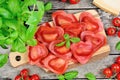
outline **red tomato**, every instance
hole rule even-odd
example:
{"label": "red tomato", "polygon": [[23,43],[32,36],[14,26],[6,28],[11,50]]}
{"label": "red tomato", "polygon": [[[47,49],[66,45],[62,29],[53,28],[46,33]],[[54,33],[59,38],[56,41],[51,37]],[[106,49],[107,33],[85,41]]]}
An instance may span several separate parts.
{"label": "red tomato", "polygon": [[45,58],[42,60],[42,62],[45,66],[46,68],[53,72],[57,74],[63,74],[66,70],[68,67],[68,61],[65,60],[61,58],[57,57],[51,53],[49,53],[49,55]]}
{"label": "red tomato", "polygon": [[52,14],[52,18],[55,25],[59,26],[63,25],[74,22],[78,22],[74,15],[72,14],[68,14],[65,12],[61,10],[57,11]]}
{"label": "red tomato", "polygon": [[117,80],[120,80],[120,73],[118,74],[117,75]]}
{"label": "red tomato", "polygon": [[30,74],[29,73],[28,69],[23,69],[20,71],[20,75],[24,77],[26,77]]}
{"label": "red tomato", "polygon": [[103,25],[101,21],[93,16],[93,15],[88,12],[84,12],[80,14],[80,24],[82,21],[85,25],[86,30],[89,31],[95,32],[95,33],[103,30]]}
{"label": "red tomato", "polygon": [[93,45],[94,51],[96,51],[104,45],[106,44],[106,39],[104,35],[97,33],[99,34],[94,34],[93,32],[89,31],[85,31],[81,33],[81,37],[80,35],[82,41],[90,41]]}
{"label": "red tomato", "polygon": [[31,80],[40,80],[40,78],[37,74],[33,74],[32,76],[31,74]]}
{"label": "red tomato", "polygon": [[115,62],[120,65],[120,56],[117,57]]}
{"label": "red tomato", "polygon": [[70,0],[68,1],[72,4],[76,4],[81,1],[79,0]]}
{"label": "red tomato", "polygon": [[116,28],[112,27],[108,27],[110,28],[107,28],[107,34],[110,36],[114,36],[116,33]]}
{"label": "red tomato", "polygon": [[21,80],[23,78],[19,75],[17,75],[14,80]]}
{"label": "red tomato", "polygon": [[113,74],[110,68],[106,68],[103,70],[103,74],[104,74],[106,78],[110,78]]}
{"label": "red tomato", "polygon": [[57,39],[61,39],[63,37],[64,31],[61,27],[51,27],[45,26],[41,26],[38,30],[36,34],[36,36],[37,40],[45,44],[46,45],[47,45],[51,42]]}
{"label": "red tomato", "polygon": [[60,47],[58,47],[55,45],[61,42],[61,40],[57,40],[52,42],[51,42],[49,46],[49,50],[58,57],[65,59],[70,59],[72,56],[71,50],[67,48],[66,47],[65,45]]}
{"label": "red tomato", "polygon": [[79,43],[75,43],[71,45],[71,49],[74,57],[82,64],[84,64],[88,62],[88,61],[91,57],[93,53],[93,47],[91,43],[92,42],[86,42],[80,41]]}
{"label": "red tomato", "polygon": [[114,26],[119,27],[120,27],[120,18],[117,17],[113,19],[112,22]]}
{"label": "red tomato", "polygon": [[119,73],[120,71],[120,65],[115,63],[111,65],[111,68],[112,72],[117,73]]}
{"label": "red tomato", "polygon": [[120,39],[120,29],[117,33],[117,34]]}
{"label": "red tomato", "polygon": [[45,47],[46,46],[40,43],[39,43],[35,46],[30,46],[29,48],[29,52],[28,57],[29,55],[29,63],[33,65],[34,64],[38,63],[40,59],[41,59],[47,56],[48,54],[48,49]]}

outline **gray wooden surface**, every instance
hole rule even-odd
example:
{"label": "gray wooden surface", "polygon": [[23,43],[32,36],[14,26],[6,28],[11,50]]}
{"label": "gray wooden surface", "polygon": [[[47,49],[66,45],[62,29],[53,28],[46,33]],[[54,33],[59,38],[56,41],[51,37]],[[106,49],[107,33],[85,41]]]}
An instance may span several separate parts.
{"label": "gray wooden surface", "polygon": [[[111,51],[109,56],[104,58],[105,59],[100,60],[80,66],[70,69],[67,71],[72,70],[78,70],[79,72],[78,79],[76,80],[86,80],[84,76],[84,74],[89,73],[87,72],[91,72],[95,74],[97,78],[97,80],[106,80],[108,79],[104,79],[104,77],[101,72],[102,72],[102,69],[109,66],[113,63],[115,58],[120,55],[120,51],[116,51],[115,49],[115,45],[120,39],[116,36],[112,37],[106,37],[108,38],[108,42],[110,45]],[[75,5],[71,5],[67,3],[63,3],[58,0],[43,0],[46,1],[51,1],[53,4],[53,9],[45,14],[45,15],[42,22],[51,21],[51,16],[52,12],[57,11],[55,10],[61,9],[65,10],[65,11],[70,13],[74,13],[78,12],[92,9],[97,10],[104,24],[104,28],[106,28],[112,25],[111,22],[111,21],[114,16],[111,15],[101,10],[93,5],[92,2],[94,0],[81,0],[81,2],[80,3]],[[32,74],[34,73],[38,73],[41,77],[43,79],[56,79],[56,75],[52,73],[47,73],[42,70],[38,67],[36,66],[32,66],[27,64],[16,68],[11,67],[10,63],[8,61],[8,65],[7,63],[3,68],[0,68],[0,77],[4,77],[2,78],[8,77],[12,79],[13,80],[14,77],[18,74],[21,69],[26,68],[30,69],[30,73]],[[9,53],[9,50],[6,50],[0,49],[0,53]]]}

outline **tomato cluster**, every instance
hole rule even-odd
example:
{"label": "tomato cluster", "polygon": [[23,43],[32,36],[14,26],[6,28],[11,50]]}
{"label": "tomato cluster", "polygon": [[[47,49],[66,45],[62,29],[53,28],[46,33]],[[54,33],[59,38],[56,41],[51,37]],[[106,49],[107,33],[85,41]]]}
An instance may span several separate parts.
{"label": "tomato cluster", "polygon": [[70,4],[76,4],[80,2],[80,0],[62,0],[60,1],[65,2],[69,1]]}
{"label": "tomato cluster", "polygon": [[22,70],[21,70],[19,75],[16,76],[14,80],[40,80],[40,78],[37,74],[29,75],[29,70],[28,69],[24,69]]}
{"label": "tomato cluster", "polygon": [[[110,26],[112,27],[107,28],[107,34],[110,36],[114,36],[115,34],[119,35],[117,36],[120,37],[120,30],[118,30],[120,27],[120,18],[117,17],[113,19],[112,22],[112,24],[116,27]],[[118,29],[117,30],[117,28],[118,28]]]}
{"label": "tomato cluster", "polygon": [[116,58],[115,63],[114,63],[109,67],[108,67],[103,70],[103,74],[104,74],[106,78],[112,78],[116,77],[118,79],[116,80],[120,80],[120,56]]}

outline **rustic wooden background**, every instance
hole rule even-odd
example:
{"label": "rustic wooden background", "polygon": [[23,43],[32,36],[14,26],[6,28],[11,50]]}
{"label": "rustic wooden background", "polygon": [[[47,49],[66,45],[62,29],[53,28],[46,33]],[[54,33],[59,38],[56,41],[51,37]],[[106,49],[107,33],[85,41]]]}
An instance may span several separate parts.
{"label": "rustic wooden background", "polygon": [[[45,15],[42,22],[51,21],[51,16],[52,12],[56,11],[57,10],[65,10],[67,12],[71,13],[75,13],[87,10],[91,10],[92,9],[98,11],[99,14],[101,19],[104,24],[104,28],[106,29],[108,27],[112,25],[111,22],[112,18],[115,17],[110,14],[103,11],[93,5],[92,2],[94,0],[80,0],[82,1],[78,4],[74,5],[70,5],[69,3],[65,3],[61,2],[58,0],[44,0],[45,2],[47,1],[51,1],[53,4],[53,9],[45,14]],[[114,61],[116,57],[120,55],[120,51],[116,51],[115,49],[115,45],[119,40],[120,42],[120,39],[116,36],[112,37],[106,37],[108,38],[108,42],[110,45],[111,51],[108,57],[103,58],[105,59],[100,60],[90,63],[80,66],[70,69],[67,71],[72,70],[78,70],[79,72],[79,74],[76,80],[86,80],[84,75],[89,72],[91,72],[95,74],[97,78],[97,80],[108,80],[106,79],[105,79],[101,72],[102,72],[102,69],[111,65]],[[8,65],[7,63],[3,68],[0,68],[0,78],[5,78],[7,77],[12,79],[13,80],[14,80],[14,77],[18,74],[21,69],[26,68],[30,69],[30,72],[31,74],[36,73],[40,75],[41,75],[42,80],[43,79],[56,79],[56,75],[52,73],[47,73],[42,70],[38,67],[36,66],[32,66],[27,64],[19,67],[17,68],[15,68],[11,67],[10,63],[8,61]],[[0,49],[0,53],[9,53],[9,49],[7,50]]]}

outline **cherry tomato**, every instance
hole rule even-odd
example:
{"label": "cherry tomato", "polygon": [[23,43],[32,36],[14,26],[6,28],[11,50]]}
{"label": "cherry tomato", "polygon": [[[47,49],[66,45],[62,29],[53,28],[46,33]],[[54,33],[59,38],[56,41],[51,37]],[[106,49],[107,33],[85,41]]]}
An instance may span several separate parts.
{"label": "cherry tomato", "polygon": [[37,74],[33,74],[31,77],[31,80],[40,80],[40,78]]}
{"label": "cherry tomato", "polygon": [[20,71],[20,75],[24,77],[28,76],[29,74],[29,73],[28,69],[24,69]]}
{"label": "cherry tomato", "polygon": [[117,75],[117,80],[120,80],[120,73],[118,74]]}
{"label": "cherry tomato", "polygon": [[120,65],[115,63],[111,65],[111,68],[112,72],[119,73],[120,71]]}
{"label": "cherry tomato", "polygon": [[14,80],[21,80],[23,78],[19,75],[17,75]]}
{"label": "cherry tomato", "polygon": [[76,4],[81,1],[79,0],[69,0],[70,4]]}
{"label": "cherry tomato", "polygon": [[66,2],[68,0],[61,0],[62,2]]}
{"label": "cherry tomato", "polygon": [[112,27],[108,27],[110,28],[107,28],[107,34],[110,36],[112,36],[116,34],[116,28]]}
{"label": "cherry tomato", "polygon": [[110,68],[106,68],[103,70],[103,74],[104,74],[106,78],[110,78],[113,74]]}
{"label": "cherry tomato", "polygon": [[120,29],[117,33],[117,34],[120,39]]}
{"label": "cherry tomato", "polygon": [[117,57],[115,62],[120,65],[120,56]]}
{"label": "cherry tomato", "polygon": [[120,27],[120,18],[117,17],[113,19],[112,22],[114,26],[119,27]]}

